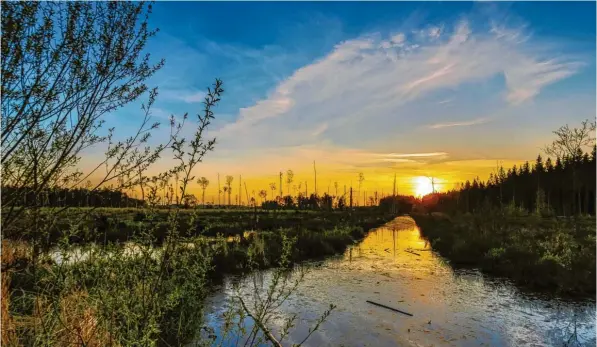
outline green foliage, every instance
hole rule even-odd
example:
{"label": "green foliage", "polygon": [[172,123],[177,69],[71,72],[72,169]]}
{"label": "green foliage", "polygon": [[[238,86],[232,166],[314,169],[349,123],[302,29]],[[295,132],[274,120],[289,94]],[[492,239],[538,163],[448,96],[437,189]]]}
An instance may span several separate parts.
{"label": "green foliage", "polygon": [[[192,339],[202,328],[201,314],[211,278],[239,271],[247,273],[274,266],[282,270],[273,289],[267,289],[265,293],[280,300],[294,291],[287,292],[299,284],[302,277],[280,276],[299,261],[343,252],[347,246],[364,236],[366,230],[390,220],[393,216],[374,214],[366,210],[356,210],[351,219],[347,213],[335,212],[302,212],[298,218],[294,213],[261,213],[259,229],[233,241],[217,236],[208,237],[203,234],[217,227],[223,235],[227,230],[246,230],[243,223],[251,214],[247,211],[214,212],[197,209],[188,211],[175,209],[170,210],[150,209],[107,209],[99,211],[108,215],[105,234],[118,234],[123,224],[128,230],[128,242],[87,243],[77,244],[69,241],[82,230],[74,228],[72,234],[64,235],[51,247],[59,253],[53,256],[45,255],[32,265],[29,271],[14,273],[12,285],[12,314],[16,317],[27,317],[33,314],[36,300],[43,298],[47,306],[40,318],[42,323],[51,331],[63,331],[63,302],[79,292],[76,301],[85,310],[91,310],[98,325],[93,329],[109,332],[103,339],[111,339],[115,345],[180,345]],[[21,328],[18,332],[24,342],[34,346],[40,338],[39,330]],[[188,227],[193,224],[206,225],[202,231],[194,235],[188,233]],[[236,301],[230,305],[235,309],[234,320],[241,319],[241,305]],[[262,309],[248,308],[255,317],[263,316]],[[54,334],[43,337],[45,342],[64,337]],[[263,318],[263,327],[267,328],[269,312]],[[290,331],[294,325],[290,319],[286,328]],[[74,221],[80,211],[72,210]],[[327,318],[331,311],[326,311],[322,317]],[[229,328],[240,329],[234,323]]]}
{"label": "green foliage", "polygon": [[498,247],[500,248],[492,248],[486,253],[486,257],[492,259],[499,259],[503,257],[505,253],[505,249],[502,247]]}
{"label": "green foliage", "polygon": [[511,207],[505,210],[497,211],[483,215],[466,215],[454,216],[449,219],[420,214],[412,215],[421,229],[423,235],[429,239],[433,247],[457,266],[475,266],[486,272],[508,277],[525,286],[566,295],[592,296],[595,292],[595,218],[578,218],[574,220],[541,217],[536,215],[523,215],[517,208]]}

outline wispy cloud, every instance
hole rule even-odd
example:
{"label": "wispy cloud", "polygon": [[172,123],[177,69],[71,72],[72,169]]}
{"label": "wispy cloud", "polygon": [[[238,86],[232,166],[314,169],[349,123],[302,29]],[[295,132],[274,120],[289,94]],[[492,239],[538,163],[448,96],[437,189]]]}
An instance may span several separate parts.
{"label": "wispy cloud", "polygon": [[430,125],[429,128],[433,129],[437,129],[451,127],[465,126],[469,126],[483,124],[489,122],[489,118],[477,118],[479,119],[474,119],[469,121],[457,122],[452,122],[438,123]]}
{"label": "wispy cloud", "polygon": [[439,38],[443,29],[443,27],[432,27],[428,29],[428,34],[431,38],[435,39]]}
{"label": "wispy cloud", "polygon": [[[297,70],[274,88],[268,96],[251,106],[240,109],[236,121],[218,129],[217,134],[221,140],[242,147],[281,145],[296,143],[314,143],[318,134],[315,124],[326,124],[326,137],[335,142],[347,136],[343,129],[350,127],[354,139],[365,132],[369,123],[377,122],[377,136],[389,136],[390,127],[381,125],[385,123],[397,124],[398,119],[411,124],[410,118],[422,110],[416,103],[433,92],[487,81],[497,76],[504,76],[506,83],[505,103],[517,105],[537,96],[543,88],[578,72],[581,65],[574,61],[562,61],[557,58],[557,53],[539,52],[522,42],[510,38],[513,34],[505,35],[502,31],[473,33],[467,22],[463,21],[457,24],[451,34],[437,27],[425,30],[428,34],[439,39],[431,41],[408,40],[403,34],[395,34],[385,41],[379,34],[367,35],[342,42],[336,45],[332,52],[318,60]],[[438,122],[432,128],[481,124],[485,120],[452,123]]]}
{"label": "wispy cloud", "polygon": [[323,123],[315,129],[312,133],[313,136],[319,136],[324,133],[327,129],[328,128],[328,124],[327,123]]}
{"label": "wispy cloud", "polygon": [[191,94],[181,95],[181,99],[186,102],[189,103],[195,103],[204,101],[206,94],[205,92],[195,92]]}
{"label": "wispy cloud", "polygon": [[159,96],[165,100],[182,101],[189,104],[196,103],[204,101],[206,94],[204,91],[194,90],[177,90],[167,89],[159,92]]}
{"label": "wispy cloud", "polygon": [[375,154],[372,155],[376,156],[380,156],[396,158],[419,157],[443,157],[447,156],[447,152],[430,152],[428,153],[397,153]]}
{"label": "wispy cloud", "polygon": [[[495,25],[484,31],[472,30],[479,27],[463,21],[451,25],[424,25],[419,34],[414,34],[409,28],[397,27],[384,32],[375,32],[341,41],[317,59],[289,60],[292,54],[279,48],[259,49],[213,43],[201,45],[204,55],[226,60],[224,80],[226,92],[216,112],[216,121],[207,136],[217,138],[217,149],[201,167],[204,172],[223,172],[253,176],[275,173],[287,168],[309,168],[317,161],[318,172],[378,172],[402,169],[412,173],[419,169],[464,157],[477,158],[493,144],[477,149],[467,146],[469,139],[449,138],[449,131],[439,138],[436,129],[471,126],[488,122],[489,118],[474,118],[480,108],[496,122],[505,114],[519,114],[532,118],[537,114],[555,114],[554,110],[537,109],[534,105],[545,105],[545,101],[527,102],[537,97],[547,87],[578,72],[582,66],[578,61],[563,59],[561,49],[552,41],[548,47],[539,46],[521,30]],[[179,102],[181,110],[199,105],[186,105],[204,98],[198,85],[170,83],[159,98]],[[166,110],[179,111],[172,102],[160,107]]]}
{"label": "wispy cloud", "polygon": [[172,113],[169,112],[164,109],[157,107],[153,107],[150,112],[150,115],[153,117],[158,118],[162,120],[169,120]]}

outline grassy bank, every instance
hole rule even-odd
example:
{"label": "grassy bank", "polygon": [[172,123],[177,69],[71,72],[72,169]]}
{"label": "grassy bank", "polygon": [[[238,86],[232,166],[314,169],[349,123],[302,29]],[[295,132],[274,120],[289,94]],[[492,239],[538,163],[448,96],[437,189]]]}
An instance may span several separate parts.
{"label": "grassy bank", "polygon": [[[283,237],[296,239],[296,243],[290,259],[295,262],[328,256],[344,252],[349,245],[363,238],[369,230],[384,224],[394,218],[393,214],[384,213],[376,209],[360,208],[351,213],[340,211],[284,211],[280,212],[244,210],[180,210],[177,222],[179,232],[186,241],[201,237],[212,252],[212,277],[219,277],[227,273],[243,272],[249,268],[249,248],[257,242],[262,256],[260,262],[250,265],[266,268],[275,264],[279,258],[282,247]],[[124,246],[127,242],[138,242],[141,236],[152,245],[159,248],[163,245],[171,226],[168,210],[161,210],[151,216],[145,214],[144,210],[132,209],[101,208],[92,211],[87,209],[74,209],[50,229],[49,235],[43,238],[38,238],[33,234],[7,235],[7,239],[29,242],[33,239],[46,251],[62,247],[66,243],[70,249],[90,247],[99,248]],[[73,229],[71,219],[79,220],[78,227]]]}
{"label": "grassy bank", "polygon": [[[344,211],[312,211],[306,210],[272,211],[244,209],[245,210],[183,209],[178,211],[177,223],[181,234],[185,236],[208,236],[241,237],[247,231],[272,232],[282,229],[302,230],[321,233],[339,227],[356,226],[366,230],[384,223],[392,217],[376,208],[358,208],[351,213]],[[4,234],[6,239],[28,241],[34,239],[45,249],[50,249],[67,237],[69,244],[83,245],[90,243],[102,244],[112,242],[124,242],[136,239],[141,229],[150,229],[154,244],[158,245],[162,244],[171,226],[169,219],[170,211],[166,209],[156,210],[150,217],[144,209],[126,208],[101,208],[95,209],[73,208],[52,224],[43,236],[21,229],[17,232]],[[47,210],[48,219],[52,219],[51,210]]]}
{"label": "grassy bank", "polygon": [[[81,344],[89,346],[120,345],[182,346],[195,336],[202,327],[203,305],[211,281],[226,274],[279,266],[280,259],[286,257],[292,262],[323,257],[343,252],[347,246],[364,237],[368,230],[392,220],[393,216],[374,209],[362,209],[352,212],[301,212],[203,211],[194,214],[189,211],[181,211],[174,220],[166,210],[147,215],[141,210],[102,209],[87,219],[91,227],[64,229],[62,234],[34,240],[35,235],[3,240],[2,255],[2,299],[3,341],[9,345],[25,346],[67,344]],[[78,252],[88,254],[84,259],[75,262],[57,261],[46,252],[33,256],[32,240],[60,254],[63,260]],[[95,223],[103,216],[109,220],[104,229],[99,229]],[[290,254],[282,255],[290,239],[293,243]],[[80,217],[80,211],[73,211],[70,217]],[[60,222],[69,225],[69,220]]]}
{"label": "grassy bank", "polygon": [[461,215],[455,216],[420,214],[411,215],[419,226],[423,235],[431,242],[432,247],[449,260],[455,266],[475,267],[487,273],[506,277],[525,287],[566,296],[595,296],[595,218],[558,219],[529,215],[512,216],[499,213],[492,213],[483,215]]}

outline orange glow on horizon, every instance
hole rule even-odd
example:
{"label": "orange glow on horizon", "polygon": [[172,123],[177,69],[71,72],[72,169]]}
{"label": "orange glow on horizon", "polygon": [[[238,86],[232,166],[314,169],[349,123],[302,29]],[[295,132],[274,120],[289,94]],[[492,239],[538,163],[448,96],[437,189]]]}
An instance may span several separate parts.
{"label": "orange glow on horizon", "polygon": [[[323,161],[317,164],[317,192],[320,196],[328,192],[332,195],[348,195],[352,186],[355,197],[361,204],[377,193],[378,198],[392,194],[395,174],[396,176],[396,192],[400,195],[409,195],[421,197],[432,192],[433,188],[429,177],[434,177],[435,192],[444,192],[456,187],[457,183],[463,183],[476,177],[486,181],[490,173],[495,172],[496,160],[464,160],[438,163],[414,164],[403,164],[393,167],[351,167],[347,164],[343,164]],[[278,173],[283,172],[282,186],[284,195],[290,194],[295,197],[300,193],[315,194],[315,182],[312,161],[308,166],[298,162],[293,165],[288,164],[288,169],[295,171],[291,184],[287,183],[286,172],[278,162],[264,158],[258,165],[249,160],[223,161],[208,161],[197,166],[193,173],[195,180],[188,185],[187,194],[193,194],[202,202],[203,192],[196,180],[203,176],[210,180],[205,192],[205,202],[210,203],[227,202],[229,196],[222,193],[218,196],[218,172],[220,177],[220,191],[224,187],[227,175],[233,175],[231,201],[234,204],[238,197],[244,205],[252,197],[261,204],[260,190],[266,190],[268,200],[279,194],[280,178]],[[149,174],[156,174],[170,168],[166,163],[159,163]],[[515,164],[520,165],[523,160],[505,160],[501,162],[506,170]],[[131,187],[126,194],[141,196],[138,187]],[[363,173],[365,178],[359,188],[358,173]],[[275,184],[276,188],[273,192],[270,188],[271,183]],[[93,177],[89,179],[94,183],[99,180]],[[174,178],[168,184],[175,185]],[[160,196],[165,195],[160,190]]]}

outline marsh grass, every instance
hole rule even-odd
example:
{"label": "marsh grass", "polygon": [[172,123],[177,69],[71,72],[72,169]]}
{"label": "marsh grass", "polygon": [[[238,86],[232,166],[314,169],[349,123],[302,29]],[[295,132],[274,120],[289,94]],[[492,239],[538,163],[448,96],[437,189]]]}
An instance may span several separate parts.
{"label": "marsh grass", "polygon": [[449,260],[454,266],[476,267],[487,273],[507,277],[528,288],[544,291],[566,296],[593,296],[595,292],[595,217],[556,218],[552,217],[543,217],[532,214],[509,213],[502,211],[495,211],[490,213],[449,216],[414,214],[412,216],[420,227],[422,233],[430,242],[433,248]]}
{"label": "marsh grass", "polygon": [[[262,343],[275,344],[266,331],[279,313],[274,313],[301,283],[304,274],[297,272],[290,276],[289,268],[301,261],[339,253],[364,236],[366,229],[386,222],[392,216],[363,213],[348,219],[346,215],[325,213],[308,213],[298,222],[292,214],[261,219],[266,230],[250,230],[229,238],[220,233],[215,236],[191,235],[183,226],[198,222],[204,216],[224,225],[223,219],[232,216],[230,229],[242,228],[236,223],[244,218],[243,214],[220,216],[189,212],[177,216],[174,210],[164,217],[163,211],[145,209],[143,222],[126,221],[136,228],[128,242],[85,243],[81,244],[70,242],[76,228],[62,235],[53,246],[53,252],[42,253],[32,259],[32,246],[23,241],[4,240],[2,267],[19,265],[20,269],[3,276],[3,337],[5,343],[26,346],[76,344],[92,346],[106,346],[153,345],[158,346],[183,345],[192,341],[204,327],[201,314],[211,281],[228,273],[242,273],[256,277],[261,269],[274,268],[274,276],[266,282],[256,280],[250,301],[240,290],[229,305],[234,310],[235,320],[249,319],[254,329],[235,331],[235,336],[245,336],[244,343],[255,345]],[[268,333],[277,334],[276,341],[282,340],[294,326],[291,321],[284,321],[285,330]],[[161,224],[155,222],[161,219],[169,227],[162,243],[155,235]],[[227,327],[237,329],[247,326],[246,322]],[[332,313],[326,311],[321,314],[325,319]],[[108,228],[118,228],[113,222]],[[208,339],[199,342],[210,344]]]}

